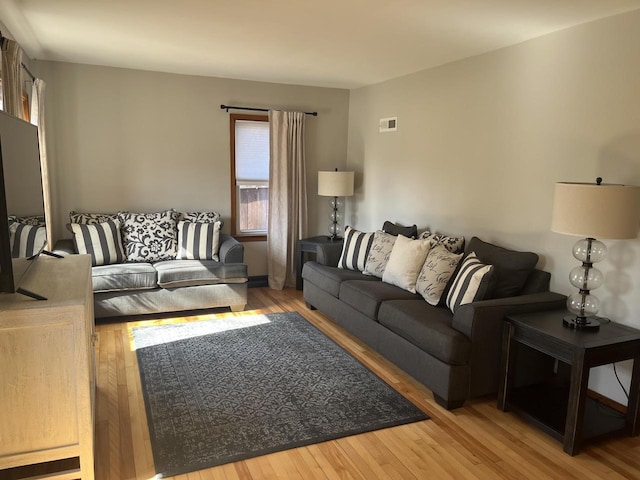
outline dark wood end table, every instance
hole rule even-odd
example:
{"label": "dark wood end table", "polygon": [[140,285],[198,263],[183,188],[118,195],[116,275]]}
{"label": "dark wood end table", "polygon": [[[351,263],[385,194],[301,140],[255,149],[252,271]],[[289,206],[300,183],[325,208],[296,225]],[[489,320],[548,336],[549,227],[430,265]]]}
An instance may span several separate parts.
{"label": "dark wood end table", "polygon": [[304,262],[304,257],[305,253],[310,253],[315,254],[317,258],[319,253],[319,248],[334,250],[339,255],[342,249],[344,239],[340,238],[332,240],[328,235],[321,235],[299,240],[297,245],[298,253],[296,259],[297,263],[296,268],[296,290],[302,290],[302,269]]}
{"label": "dark wood end table", "polygon": [[[602,324],[598,331],[573,330],[563,326],[562,318],[569,313],[562,310],[512,315],[505,317],[501,371],[501,379],[498,394],[498,408],[503,411],[514,410],[563,443],[563,450],[570,455],[578,454],[584,440],[621,433],[636,437],[640,432],[640,331],[624,325],[612,322]],[[588,383],[590,368],[630,359],[634,361],[626,416],[587,396]],[[519,382],[516,376],[518,357],[518,351],[523,345],[565,363],[571,368],[568,382],[557,381],[558,374],[551,373],[547,382],[530,384]]]}

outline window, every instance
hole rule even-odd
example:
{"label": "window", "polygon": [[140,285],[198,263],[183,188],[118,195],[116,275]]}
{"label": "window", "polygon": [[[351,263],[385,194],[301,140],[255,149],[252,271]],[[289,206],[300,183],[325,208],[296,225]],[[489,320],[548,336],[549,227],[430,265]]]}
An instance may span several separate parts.
{"label": "window", "polygon": [[230,118],[231,148],[232,200],[232,234],[242,240],[266,240],[268,216],[269,198],[269,125],[267,116],[253,115],[231,114]]}
{"label": "window", "polygon": [[[30,121],[30,109],[29,98],[25,91],[22,92],[23,112],[23,119],[28,122]],[[0,110],[4,110],[3,94],[2,87],[2,80],[0,77]]]}

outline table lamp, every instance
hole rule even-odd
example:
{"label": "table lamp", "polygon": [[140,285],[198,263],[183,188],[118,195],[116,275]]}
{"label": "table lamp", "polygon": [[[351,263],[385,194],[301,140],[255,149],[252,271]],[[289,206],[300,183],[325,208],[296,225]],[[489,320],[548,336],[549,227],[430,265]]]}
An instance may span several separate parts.
{"label": "table lamp", "polygon": [[336,167],[335,171],[318,171],[318,195],[323,196],[328,196],[333,197],[331,202],[332,210],[330,217],[332,222],[329,226],[329,238],[332,240],[340,239],[341,228],[338,223],[340,216],[338,208],[340,204],[338,197],[352,196],[354,192],[354,172],[344,171],[338,171]]}
{"label": "table lamp", "polygon": [[629,239],[637,237],[640,212],[639,204],[640,187],[634,186],[602,183],[602,178],[598,177],[595,184],[559,182],[555,186],[551,231],[584,237],[573,246],[573,256],[583,264],[571,270],[569,277],[571,284],[580,290],[567,298],[567,308],[572,315],[564,317],[563,324],[568,328],[598,330],[600,323],[596,314],[599,308],[599,299],[589,292],[603,284],[604,276],[601,271],[593,267],[594,263],[601,261],[605,258],[607,252],[606,245],[595,238],[614,239]]}

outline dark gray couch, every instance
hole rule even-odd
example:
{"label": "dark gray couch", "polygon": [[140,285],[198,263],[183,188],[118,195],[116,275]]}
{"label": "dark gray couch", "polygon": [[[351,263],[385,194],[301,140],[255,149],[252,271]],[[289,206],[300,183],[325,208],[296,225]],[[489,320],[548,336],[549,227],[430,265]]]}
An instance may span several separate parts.
{"label": "dark gray couch", "polygon": [[[478,301],[460,306],[454,315],[446,306],[430,306],[421,296],[383,282],[378,278],[354,271],[337,268],[338,258],[335,249],[322,253],[327,265],[316,262],[306,262],[302,270],[304,299],[309,307],[320,311],[432,390],[435,400],[446,409],[459,408],[468,398],[495,393],[498,386],[503,320],[504,316],[511,313],[564,308],[566,297],[549,291],[550,274],[540,270],[527,271],[526,283],[514,296]],[[509,264],[511,251],[492,246],[474,238],[469,244],[467,251],[485,249],[487,255],[498,263]],[[498,279],[507,282],[507,274]],[[506,256],[496,257],[504,252]]]}
{"label": "dark gray couch", "polygon": [[[247,301],[247,265],[243,263],[244,246],[230,235],[220,233],[219,261],[209,260],[168,260],[151,263],[124,263],[92,267],[92,279],[94,294],[94,312],[96,318],[215,308],[220,307],[230,307],[232,311],[242,311]],[[64,255],[77,253],[73,240],[65,239],[57,242],[53,253]]]}

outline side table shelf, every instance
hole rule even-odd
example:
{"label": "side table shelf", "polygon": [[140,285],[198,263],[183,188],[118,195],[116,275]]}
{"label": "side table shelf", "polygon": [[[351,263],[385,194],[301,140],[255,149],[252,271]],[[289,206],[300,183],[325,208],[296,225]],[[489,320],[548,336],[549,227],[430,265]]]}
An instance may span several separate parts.
{"label": "side table shelf", "polygon": [[302,269],[304,262],[304,257],[305,253],[310,253],[315,254],[318,262],[325,264],[331,261],[322,254],[329,254],[329,256],[336,258],[336,264],[342,250],[343,242],[343,238],[339,238],[334,240],[330,239],[327,235],[322,235],[298,240],[296,260],[296,290],[302,290]]}
{"label": "side table shelf", "polygon": [[[640,433],[639,405],[640,395],[640,331],[612,322],[603,324],[598,332],[573,330],[563,326],[561,321],[566,311],[550,311],[506,316],[505,320],[501,370],[501,381],[498,393],[498,408],[503,411],[513,410],[538,427],[561,442],[566,453],[576,455],[585,441],[619,433],[636,436]],[[590,368],[630,359],[634,360],[629,402],[626,415],[619,412],[587,396]],[[558,372],[550,370],[543,377],[519,378],[517,374],[540,365],[528,364],[532,352],[536,355],[559,361]],[[560,373],[563,368],[569,373],[563,377]]]}

